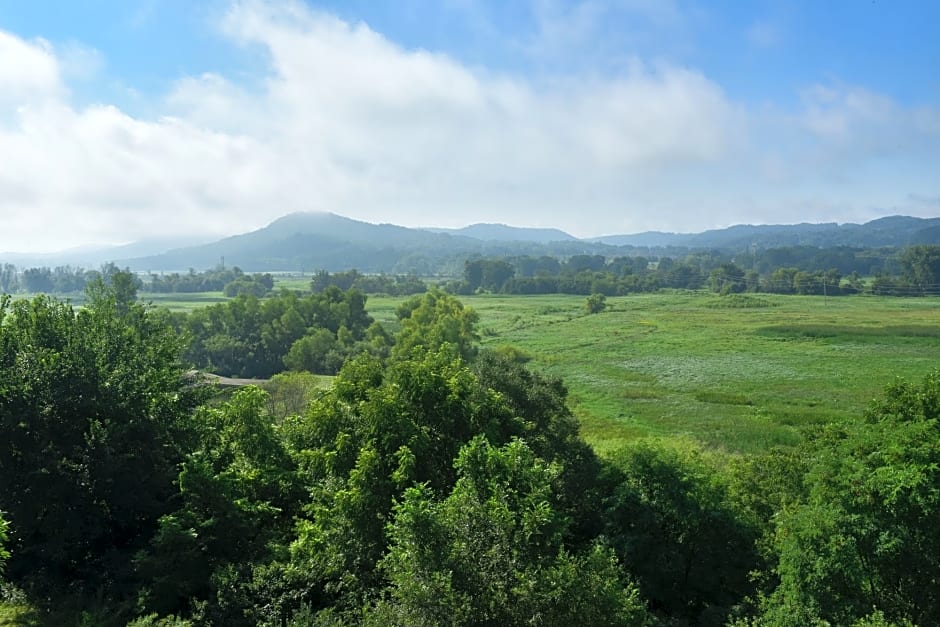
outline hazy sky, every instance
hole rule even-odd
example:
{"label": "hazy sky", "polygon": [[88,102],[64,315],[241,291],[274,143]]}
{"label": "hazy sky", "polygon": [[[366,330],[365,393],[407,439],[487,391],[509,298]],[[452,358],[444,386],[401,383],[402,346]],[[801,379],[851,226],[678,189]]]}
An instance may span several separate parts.
{"label": "hazy sky", "polygon": [[936,0],[717,1],[647,0],[338,0],[326,2],[291,0],[21,0],[0,3],[0,250],[50,250],[87,243],[115,243],[183,233],[225,235],[257,228],[291,211],[331,211],[354,218],[413,226],[462,226],[476,221],[558,227],[580,236],[658,230],[689,232],[741,223],[861,222],[887,214],[940,216],[940,7]]}

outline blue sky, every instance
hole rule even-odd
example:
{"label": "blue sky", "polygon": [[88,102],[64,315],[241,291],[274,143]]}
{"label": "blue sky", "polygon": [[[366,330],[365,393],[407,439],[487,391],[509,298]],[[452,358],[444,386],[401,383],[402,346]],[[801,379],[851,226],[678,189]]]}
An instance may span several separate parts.
{"label": "blue sky", "polygon": [[409,225],[459,226],[480,221],[559,227],[581,236],[648,230],[695,231],[738,223],[859,222],[890,213],[940,216],[940,2],[924,1],[685,2],[678,0],[367,1],[229,0],[52,1],[0,3],[0,212],[7,227],[0,235],[0,249],[46,249],[194,232],[220,236],[256,228],[291,210],[326,210],[361,219]]}

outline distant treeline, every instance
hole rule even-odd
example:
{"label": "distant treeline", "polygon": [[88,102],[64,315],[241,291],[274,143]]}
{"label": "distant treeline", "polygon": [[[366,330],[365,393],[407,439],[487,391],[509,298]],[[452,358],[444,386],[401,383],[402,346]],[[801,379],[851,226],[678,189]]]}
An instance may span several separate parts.
{"label": "distant treeline", "polygon": [[[259,297],[263,296],[273,289],[274,281],[270,274],[247,275],[238,267],[228,268],[218,267],[201,273],[191,268],[188,273],[150,274],[147,282],[132,274],[138,290],[154,293],[193,293],[213,291],[223,291],[226,296],[233,297],[242,294],[252,294]],[[116,273],[122,270],[113,263],[104,264],[99,270],[89,270],[79,267],[67,266],[26,268],[21,272],[14,264],[0,264],[0,293],[13,293],[80,294],[100,277],[106,282]]]}
{"label": "distant treeline", "polygon": [[[601,294],[612,296],[670,288],[696,290],[706,288],[722,293],[754,292],[832,295],[867,293],[879,295],[911,296],[940,295],[940,245],[920,245],[899,249],[818,248],[810,246],[796,246],[731,253],[713,250],[672,257],[621,256],[609,257],[598,254],[576,254],[563,258],[546,255],[528,256],[473,257],[464,261],[462,277],[442,284],[448,293],[464,295],[480,292],[515,294]],[[184,293],[222,291],[230,298],[241,295],[266,296],[275,288],[272,274],[247,274],[237,267],[218,267],[202,272],[150,274],[147,283],[137,278],[139,290],[156,293]],[[68,266],[29,268],[20,272],[10,263],[0,265],[0,293],[23,292],[61,294],[81,293],[94,278],[110,276],[119,269],[111,263],[96,271]],[[318,271],[311,280],[310,291],[320,293],[332,286],[342,290],[355,289],[363,293],[402,296],[424,293],[429,286],[416,275],[363,274],[355,269],[343,272]]]}
{"label": "distant treeline", "polygon": [[[585,295],[597,293],[612,296],[640,292],[652,292],[663,288],[692,289],[707,288],[720,293],[755,292],[832,295],[867,293],[882,295],[923,295],[940,294],[940,246],[922,246],[907,247],[899,253],[893,250],[817,249],[810,247],[792,247],[731,256],[717,251],[691,254],[681,258],[615,257],[609,260],[601,255],[574,255],[565,260],[548,257],[475,258],[466,261],[462,279],[449,282],[443,286],[450,293],[465,295],[482,291],[509,294],[549,294],[556,293]],[[862,276],[875,277],[869,283],[864,282]]]}
{"label": "distant treeline", "polygon": [[[14,264],[4,263],[0,265],[0,293],[15,293],[19,292],[55,294],[82,294],[87,286],[101,279],[106,283],[121,269],[112,263],[105,264],[98,270],[88,270],[67,265],[54,267],[31,267],[20,271]],[[136,278],[138,288],[142,285]]]}
{"label": "distant treeline", "polygon": [[423,293],[427,291],[427,284],[416,275],[365,275],[353,268],[351,271],[330,273],[323,270],[317,272],[311,281],[311,292],[320,293],[330,287],[336,287],[342,290],[356,289],[364,293],[375,294],[387,294],[393,296],[405,296]]}
{"label": "distant treeline", "polygon": [[243,294],[251,294],[261,297],[274,288],[274,278],[269,274],[246,275],[239,267],[225,268],[220,266],[204,272],[197,272],[191,268],[187,274],[172,273],[168,274],[150,274],[150,279],[143,289],[155,293],[193,293],[213,291],[224,291],[226,296],[234,297]]}

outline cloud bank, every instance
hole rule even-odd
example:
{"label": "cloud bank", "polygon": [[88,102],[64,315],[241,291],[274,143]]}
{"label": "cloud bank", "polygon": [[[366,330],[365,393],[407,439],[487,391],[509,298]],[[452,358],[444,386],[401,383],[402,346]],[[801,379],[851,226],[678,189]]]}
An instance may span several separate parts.
{"label": "cloud bank", "polygon": [[0,250],[50,250],[83,243],[119,242],[184,233],[231,234],[259,227],[290,211],[324,210],[370,221],[414,225],[458,226],[481,221],[559,227],[579,235],[646,230],[694,231],[739,222],[785,222],[820,219],[866,219],[896,208],[898,212],[924,212],[924,204],[909,199],[940,192],[927,174],[940,163],[940,112],[935,108],[906,109],[886,96],[848,85],[808,85],[797,110],[750,109],[731,100],[718,83],[696,69],[635,58],[618,74],[526,77],[469,66],[435,51],[403,48],[363,23],[349,23],[296,2],[245,1],[233,3],[217,25],[228,39],[263,56],[265,72],[248,80],[211,74],[183,77],[152,106],[157,116],[137,118],[109,103],[75,106],[69,92],[68,50],[0,31]]}

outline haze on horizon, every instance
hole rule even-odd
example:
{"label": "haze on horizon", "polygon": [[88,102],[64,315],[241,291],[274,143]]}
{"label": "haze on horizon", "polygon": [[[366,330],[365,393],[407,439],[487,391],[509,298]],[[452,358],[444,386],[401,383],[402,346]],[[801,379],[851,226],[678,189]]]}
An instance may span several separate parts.
{"label": "haze on horizon", "polygon": [[863,222],[892,213],[931,218],[940,215],[940,4],[926,0],[901,3],[808,0],[723,3],[659,0],[406,1],[402,2],[266,0],[99,0],[89,3],[35,2],[0,4],[0,251],[36,252],[170,236],[222,236],[249,231],[294,211],[328,211],[360,220],[412,226],[460,227],[479,222],[558,228],[580,237],[651,230],[693,232],[741,223]]}

